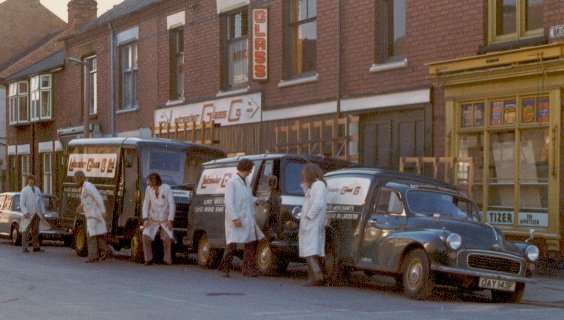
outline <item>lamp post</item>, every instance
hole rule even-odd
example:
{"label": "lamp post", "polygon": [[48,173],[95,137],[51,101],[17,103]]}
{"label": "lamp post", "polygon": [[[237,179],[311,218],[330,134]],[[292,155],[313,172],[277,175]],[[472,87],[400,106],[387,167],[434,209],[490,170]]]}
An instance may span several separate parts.
{"label": "lamp post", "polygon": [[90,136],[89,123],[89,116],[90,112],[89,108],[90,98],[90,92],[89,88],[90,86],[89,79],[89,74],[91,66],[91,62],[84,61],[77,58],[72,57],[68,57],[67,60],[73,63],[83,65],[83,84],[84,88],[83,93],[83,102],[84,106],[83,107],[84,111],[83,120],[83,138],[87,138]]}

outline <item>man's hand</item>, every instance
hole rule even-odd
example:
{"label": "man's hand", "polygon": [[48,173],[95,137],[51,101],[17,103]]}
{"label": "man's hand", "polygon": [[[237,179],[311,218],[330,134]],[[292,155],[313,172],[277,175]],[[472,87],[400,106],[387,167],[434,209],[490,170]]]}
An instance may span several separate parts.
{"label": "man's hand", "polygon": [[263,199],[257,199],[256,202],[257,205],[260,206],[264,207],[267,203],[268,202]]}
{"label": "man's hand", "polygon": [[80,205],[76,208],[76,213],[79,214],[81,214],[83,211],[83,207],[84,206]]}
{"label": "man's hand", "polygon": [[242,226],[240,219],[237,219],[233,220],[233,223],[235,227],[239,228],[243,227]]}
{"label": "man's hand", "polygon": [[166,221],[166,223],[165,223],[167,228],[170,230],[174,229],[173,228],[173,222],[171,221]]}
{"label": "man's hand", "polygon": [[26,213],[22,216],[25,216],[23,217],[27,219],[30,218],[30,213],[28,213],[30,212]]}
{"label": "man's hand", "polygon": [[149,220],[150,219],[146,219],[145,221],[144,219],[143,226],[144,228],[148,228],[150,223]]}
{"label": "man's hand", "polygon": [[104,212],[100,215],[105,219],[107,218],[107,212]]}

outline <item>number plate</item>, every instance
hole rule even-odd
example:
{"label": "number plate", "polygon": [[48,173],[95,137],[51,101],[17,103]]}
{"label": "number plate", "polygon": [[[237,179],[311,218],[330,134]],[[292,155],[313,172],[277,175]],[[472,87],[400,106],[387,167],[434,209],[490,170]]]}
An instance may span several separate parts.
{"label": "number plate", "polygon": [[515,292],[516,282],[510,281],[500,280],[485,278],[480,278],[479,281],[479,287],[483,288],[497,290],[508,291]]}

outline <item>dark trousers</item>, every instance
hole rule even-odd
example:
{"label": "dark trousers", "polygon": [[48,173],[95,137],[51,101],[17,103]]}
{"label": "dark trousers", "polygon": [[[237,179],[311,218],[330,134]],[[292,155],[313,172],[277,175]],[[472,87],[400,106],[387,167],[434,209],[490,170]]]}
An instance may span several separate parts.
{"label": "dark trousers", "polygon": [[[257,275],[256,264],[256,253],[258,241],[253,241],[251,242],[245,243],[244,249],[243,264],[243,270],[242,268],[243,275]],[[232,269],[232,265],[233,255],[236,248],[236,243],[229,243],[226,248],[220,265],[219,270],[223,272],[228,272]]]}
{"label": "dark trousers", "polygon": [[101,235],[89,236],[87,240],[88,250],[88,260],[96,260],[100,257],[103,259],[110,257],[111,252],[107,243],[106,234],[99,234]]}
{"label": "dark trousers", "polygon": [[31,234],[33,248],[37,250],[40,246],[39,241],[39,230],[40,218],[36,215],[34,215],[30,223],[27,228],[23,231],[22,236],[22,247],[23,249],[27,249],[29,245],[30,235]]}

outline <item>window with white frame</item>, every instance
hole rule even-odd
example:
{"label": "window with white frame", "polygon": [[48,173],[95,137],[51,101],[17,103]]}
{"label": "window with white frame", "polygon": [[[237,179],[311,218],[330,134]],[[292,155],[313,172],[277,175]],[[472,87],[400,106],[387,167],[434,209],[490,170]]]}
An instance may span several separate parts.
{"label": "window with white frame", "polygon": [[29,85],[27,81],[18,81],[20,82],[11,83],[9,86],[9,94],[8,98],[9,102],[9,123],[12,124],[25,123],[29,122]]}
{"label": "window with white frame", "polygon": [[405,58],[406,15],[406,0],[376,0],[379,4],[378,9],[378,30],[377,59],[379,63],[393,62],[401,60]]}
{"label": "window with white frame", "polygon": [[184,96],[184,48],[184,39],[183,26],[169,30],[170,52],[169,60],[170,66],[170,99],[175,100],[182,99]]}
{"label": "window with white frame", "polygon": [[42,153],[42,167],[43,171],[42,180],[43,184],[42,189],[44,193],[49,194],[53,194],[52,190],[53,170],[52,166],[53,164],[53,153],[49,152],[47,153]]}
{"label": "window with white frame", "polygon": [[137,107],[137,85],[136,81],[137,73],[137,43],[134,42],[125,44],[120,47],[121,63],[121,102],[120,109],[125,110],[132,109]]}
{"label": "window with white frame", "polygon": [[51,75],[38,75],[30,78],[31,93],[30,94],[31,99],[30,104],[30,117],[31,121],[48,120],[52,119],[52,79]]}
{"label": "window with white frame", "polygon": [[225,88],[228,89],[245,85],[248,83],[248,6],[237,11],[227,14],[222,17],[223,21],[223,30],[222,32],[225,49],[225,54],[224,79],[223,83]]}
{"label": "window with white frame", "polygon": [[86,63],[85,68],[86,72],[88,72],[88,82],[85,93],[87,96],[89,114],[93,115],[97,113],[97,61],[96,56],[92,56],[84,59]]}
{"label": "window with white frame", "polygon": [[20,155],[20,160],[21,180],[21,188],[25,187],[26,185],[26,178],[29,173],[30,173],[29,166],[29,155],[27,154],[22,154],[24,155]]}

